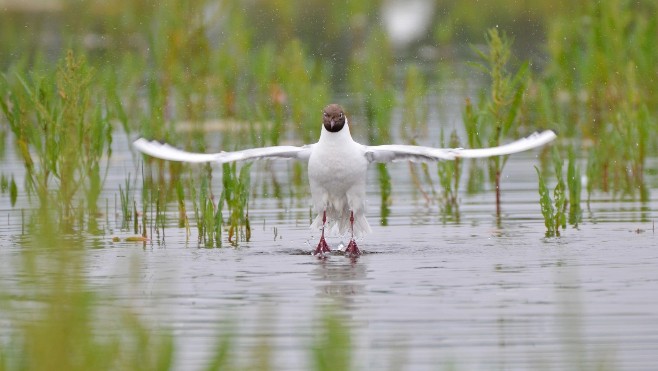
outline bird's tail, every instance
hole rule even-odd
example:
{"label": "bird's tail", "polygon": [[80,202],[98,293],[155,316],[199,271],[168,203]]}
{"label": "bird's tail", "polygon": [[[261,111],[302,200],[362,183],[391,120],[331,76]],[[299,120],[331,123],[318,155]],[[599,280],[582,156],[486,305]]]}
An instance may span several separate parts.
{"label": "bird's tail", "polygon": [[[364,213],[360,213],[359,216],[355,215],[354,224],[354,237],[359,238],[364,236],[372,231],[366,218]],[[349,226],[349,217],[347,223]],[[350,228],[347,228],[348,233]]]}

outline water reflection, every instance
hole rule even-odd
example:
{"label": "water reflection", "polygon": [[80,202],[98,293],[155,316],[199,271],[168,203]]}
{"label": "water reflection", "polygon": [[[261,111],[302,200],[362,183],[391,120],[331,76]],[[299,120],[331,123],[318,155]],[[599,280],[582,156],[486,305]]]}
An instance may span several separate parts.
{"label": "water reflection", "polygon": [[318,260],[315,268],[309,272],[312,280],[321,282],[317,286],[317,296],[322,297],[334,298],[339,307],[346,309],[353,306],[355,297],[364,293],[368,270],[365,261],[339,257],[332,257],[328,259]]}

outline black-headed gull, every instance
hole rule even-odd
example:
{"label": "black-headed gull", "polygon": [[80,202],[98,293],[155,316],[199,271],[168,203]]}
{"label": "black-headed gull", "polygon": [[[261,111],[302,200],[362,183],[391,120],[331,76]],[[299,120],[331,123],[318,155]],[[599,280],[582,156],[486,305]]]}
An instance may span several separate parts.
{"label": "black-headed gull", "polygon": [[359,144],[352,139],[347,118],[341,106],[334,104],[324,107],[320,137],[318,143],[301,146],[277,146],[248,149],[239,151],[204,154],[186,152],[156,141],[148,141],[142,138],[135,141],[134,146],[141,152],[160,159],[195,163],[212,162],[221,163],[269,158],[280,159],[295,159],[308,162],[308,174],[313,204],[317,216],[311,226],[321,230],[321,237],[314,254],[321,256],[331,251],[324,237],[325,227],[337,227],[339,234],[351,233],[350,241],[344,253],[349,256],[357,256],[361,254],[354,239],[372,231],[365,217],[365,190],[367,166],[371,163],[384,163],[398,161],[428,162],[461,158],[480,158],[512,154],[541,146],[555,139],[557,134],[549,130],[536,133],[511,143],[491,148],[471,149],[456,148],[452,149],[407,145],[386,145],[370,146]]}

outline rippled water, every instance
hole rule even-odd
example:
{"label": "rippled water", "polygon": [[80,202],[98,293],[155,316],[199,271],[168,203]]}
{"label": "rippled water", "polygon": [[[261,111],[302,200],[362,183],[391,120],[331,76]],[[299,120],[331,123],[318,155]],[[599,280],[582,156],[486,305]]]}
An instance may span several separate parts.
{"label": "rippled water", "polygon": [[[373,233],[359,243],[365,254],[355,261],[336,254],[323,261],[309,255],[319,235],[308,229],[309,215],[306,200],[276,200],[262,196],[251,201],[252,240],[238,248],[198,249],[194,234],[188,242],[184,230],[175,226],[174,215],[163,240],[145,243],[112,242],[112,237],[132,234],[118,229],[115,218],[106,218],[108,234],[94,239],[94,247],[85,251],[90,285],[100,293],[105,308],[135,307],[150,321],[173,331],[177,347],[176,364],[178,369],[197,369],[206,364],[221,328],[229,327],[236,333],[237,353],[247,358],[264,339],[273,347],[274,364],[284,370],[304,370],[310,368],[310,349],[326,305],[342,317],[351,330],[355,369],[385,369],[436,370],[454,366],[457,370],[486,369],[589,369],[601,365],[611,369],[651,370],[658,362],[658,247],[654,224],[658,208],[655,198],[647,203],[611,201],[608,195],[597,195],[578,229],[568,228],[560,238],[543,238],[545,230],[538,205],[535,152],[511,157],[507,165],[503,186],[503,218],[497,224],[492,191],[476,195],[461,194],[460,222],[443,222],[437,204],[427,204],[410,182],[407,163],[388,166],[393,176],[393,204],[388,226],[378,226],[379,195],[374,168],[369,175],[368,204]],[[12,262],[19,257],[20,211],[9,207],[5,196],[0,206],[7,223],[0,223],[0,274],[6,288],[12,289],[13,276],[21,274]],[[117,151],[106,196],[111,200],[128,171],[136,173],[129,153]],[[646,180],[655,195],[658,181],[653,175]],[[328,240],[333,249],[341,244],[340,237]],[[3,172],[12,172],[12,157],[3,167]],[[658,164],[655,158],[646,165],[654,169]],[[285,171],[285,162],[273,165]]]}

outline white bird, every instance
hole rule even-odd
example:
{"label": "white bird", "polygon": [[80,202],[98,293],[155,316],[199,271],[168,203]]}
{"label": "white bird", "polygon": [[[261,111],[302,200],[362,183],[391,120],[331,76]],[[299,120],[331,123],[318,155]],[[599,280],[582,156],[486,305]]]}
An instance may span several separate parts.
{"label": "white bird", "polygon": [[314,254],[322,257],[331,251],[324,237],[325,228],[336,226],[340,234],[344,234],[349,230],[351,237],[344,254],[350,256],[360,256],[360,251],[354,239],[372,231],[365,217],[365,191],[367,166],[371,163],[385,163],[397,161],[429,162],[462,158],[480,158],[513,154],[541,146],[555,139],[557,134],[549,130],[537,133],[511,143],[491,148],[471,149],[456,148],[452,149],[409,145],[384,145],[370,146],[359,144],[352,139],[347,118],[342,108],[335,103],[324,107],[320,137],[317,143],[300,146],[275,146],[249,149],[238,151],[206,154],[186,152],[165,144],[140,138],[133,143],[136,149],[151,156],[166,160],[195,163],[214,162],[221,163],[269,158],[280,159],[294,159],[308,162],[308,174],[313,205],[317,216],[311,226],[321,230],[321,237]]}

